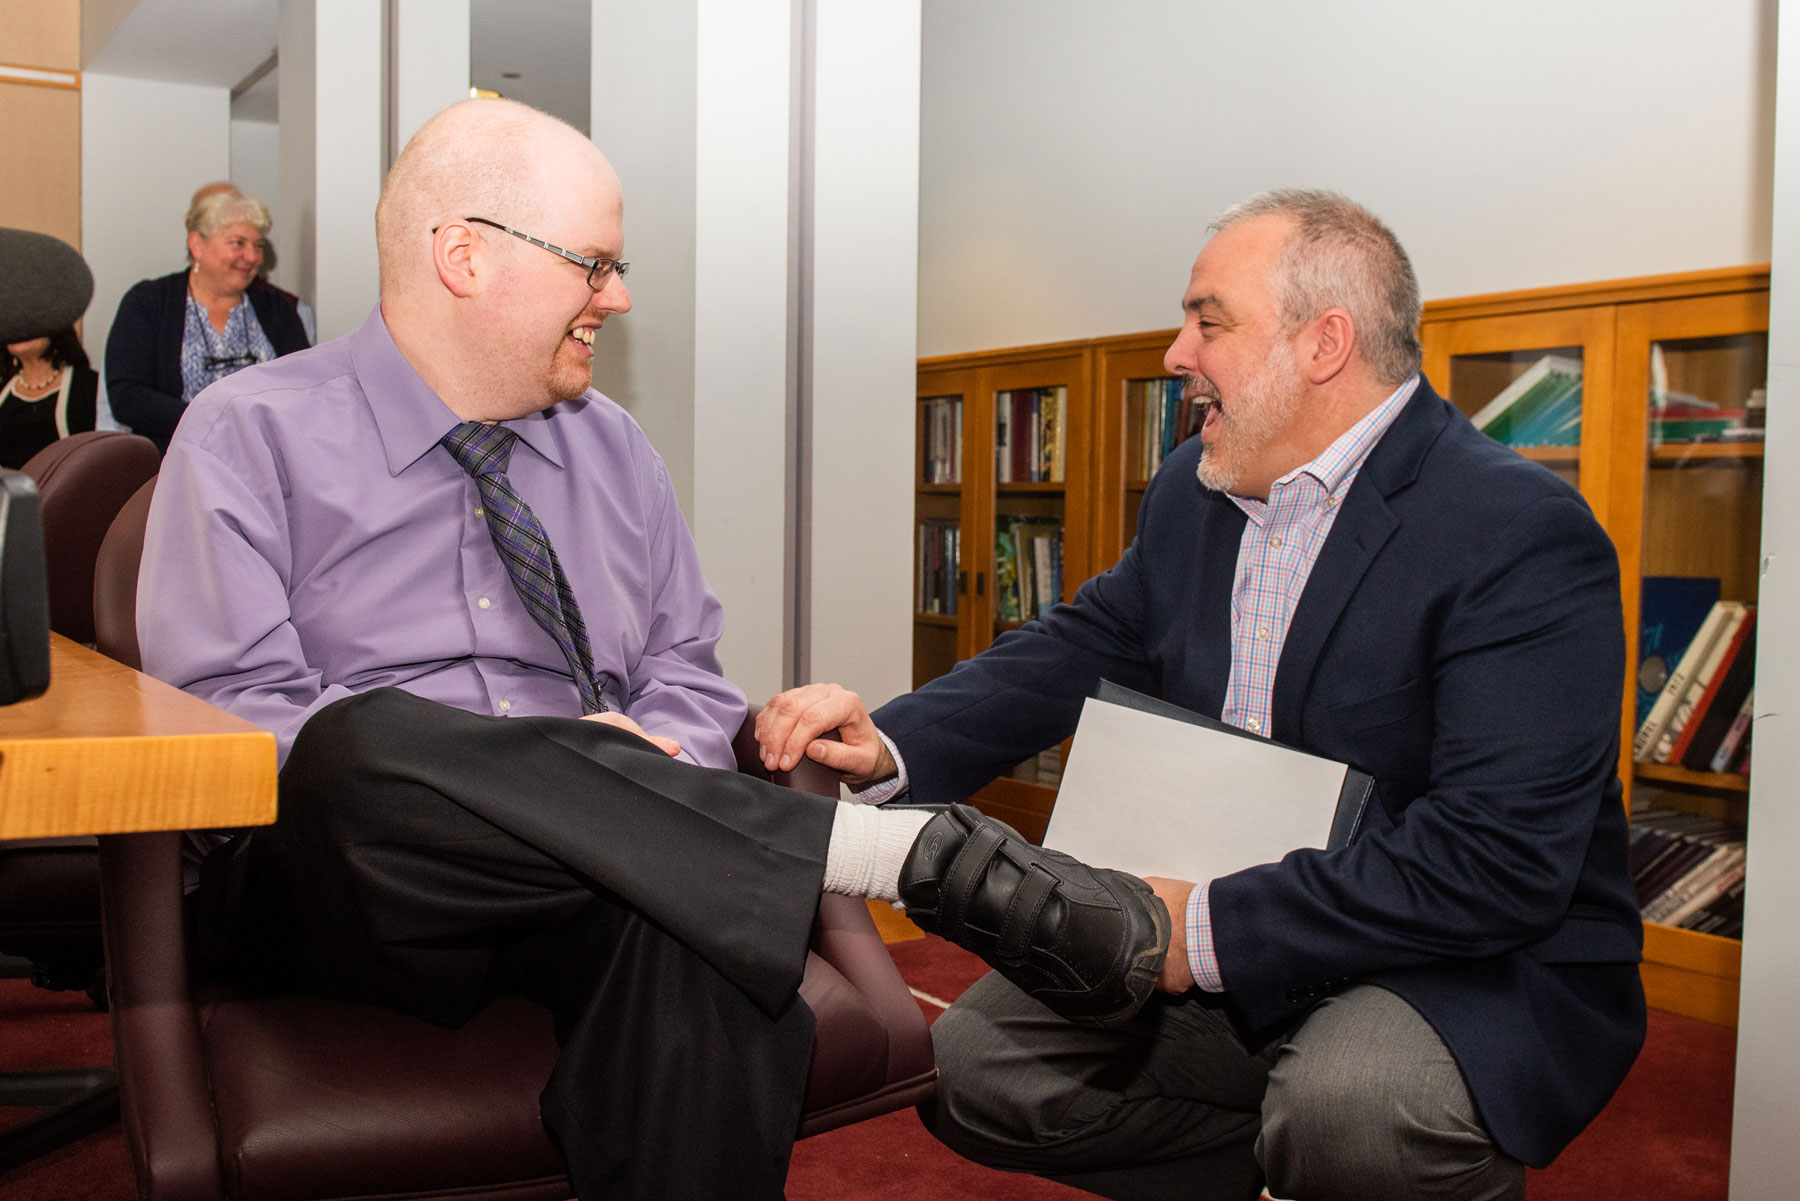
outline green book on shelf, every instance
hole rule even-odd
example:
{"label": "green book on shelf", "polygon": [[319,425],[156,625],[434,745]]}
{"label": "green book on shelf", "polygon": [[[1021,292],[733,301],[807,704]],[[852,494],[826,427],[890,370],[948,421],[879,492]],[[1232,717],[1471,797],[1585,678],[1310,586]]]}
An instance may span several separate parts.
{"label": "green book on shelf", "polygon": [[1546,408],[1565,398],[1572,391],[1579,395],[1582,366],[1580,360],[1549,354],[1542,356],[1470,419],[1474,425],[1499,441],[1510,442],[1511,435]]}

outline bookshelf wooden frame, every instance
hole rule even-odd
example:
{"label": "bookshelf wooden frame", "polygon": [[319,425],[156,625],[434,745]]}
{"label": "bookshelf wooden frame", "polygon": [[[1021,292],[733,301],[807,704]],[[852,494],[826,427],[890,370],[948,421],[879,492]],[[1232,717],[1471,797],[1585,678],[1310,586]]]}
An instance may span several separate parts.
{"label": "bookshelf wooden frame", "polygon": [[[1426,304],[1421,329],[1427,377],[1446,390],[1453,355],[1576,345],[1584,347],[1583,427],[1578,456],[1578,486],[1615,542],[1620,561],[1629,664],[1637,664],[1640,592],[1648,537],[1662,546],[1703,543],[1711,531],[1692,528],[1647,528],[1646,506],[1653,473],[1673,465],[1761,463],[1763,445],[1713,443],[1651,447],[1648,424],[1650,346],[1655,343],[1750,334],[1768,330],[1768,268],[1751,266],[1466,297]],[[1657,1007],[1732,1026],[1736,1021],[1741,944],[1735,940],[1658,925],[1647,925],[1643,977],[1649,1001]],[[1635,690],[1628,685],[1621,718],[1622,744],[1620,770],[1629,791],[1636,780],[1674,786],[1688,795],[1682,804],[1696,812],[1742,820],[1747,810],[1748,777],[1632,763],[1631,744],[1635,728]],[[1569,452],[1526,448],[1525,456],[1565,467]],[[1754,581],[1736,590],[1753,596]]]}

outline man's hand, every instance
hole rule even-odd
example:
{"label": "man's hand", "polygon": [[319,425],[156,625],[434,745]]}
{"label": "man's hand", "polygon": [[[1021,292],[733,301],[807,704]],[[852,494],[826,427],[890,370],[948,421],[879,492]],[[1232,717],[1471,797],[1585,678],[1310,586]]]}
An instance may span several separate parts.
{"label": "man's hand", "polygon": [[651,743],[672,757],[680,754],[681,746],[677,740],[669,737],[648,734],[633,720],[623,713],[608,711],[583,715],[583,720],[590,720],[616,727],[633,733]]}
{"label": "man's hand", "polygon": [[[898,769],[858,695],[835,684],[810,684],[777,695],[760,711],[754,732],[762,748],[763,765],[770,770],[790,770],[805,756],[843,773],[849,785],[859,786],[894,775]],[[818,736],[836,729],[842,742],[823,741]]]}
{"label": "man's hand", "polygon": [[1160,990],[1172,994],[1181,994],[1197,986],[1189,960],[1186,939],[1186,917],[1189,898],[1196,885],[1192,882],[1156,877],[1143,877],[1168,909],[1171,927],[1170,939],[1166,961],[1155,986]]}

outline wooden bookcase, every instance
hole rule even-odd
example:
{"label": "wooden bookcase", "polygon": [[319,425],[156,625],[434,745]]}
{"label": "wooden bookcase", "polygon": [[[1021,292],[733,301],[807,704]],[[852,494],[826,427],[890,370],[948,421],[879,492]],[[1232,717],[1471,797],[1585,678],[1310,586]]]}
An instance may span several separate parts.
{"label": "wooden bookcase", "polygon": [[[1582,361],[1580,444],[1567,448],[1522,447],[1520,453],[1545,463],[1579,488],[1614,541],[1619,554],[1630,672],[1621,720],[1621,771],[1628,799],[1652,797],[1663,806],[1742,822],[1747,816],[1748,777],[1633,762],[1642,581],[1645,576],[1717,577],[1723,599],[1756,601],[1761,516],[1763,444],[1756,442],[1655,442],[1650,419],[1654,359],[1662,363],[1659,385],[1735,408],[1767,381],[1768,270],[1751,266],[1428,302],[1421,327],[1426,376],[1466,413],[1472,414],[1544,352]],[[1643,979],[1651,1005],[1727,1025],[1736,1023],[1741,945],[1735,940],[1655,924],[1647,926]]]}
{"label": "wooden bookcase", "polygon": [[[1092,348],[1084,342],[924,360],[919,365],[916,414],[915,529],[950,526],[959,534],[953,564],[947,564],[956,613],[926,611],[921,603],[927,554],[923,534],[915,548],[914,687],[949,671],[956,662],[981,652],[1000,633],[1023,623],[1003,615],[997,592],[997,534],[1010,537],[1014,521],[1061,528],[1061,599],[1067,599],[1094,570],[1091,564]],[[1055,437],[1062,441],[1061,470],[1040,472],[1053,478],[1003,480],[998,460],[999,427],[1014,395],[1060,398],[1062,414]],[[1054,776],[1033,759],[980,791],[974,803],[1034,839],[1041,838],[1055,795]],[[960,414],[960,435],[952,434],[945,453],[942,422],[934,415],[937,402],[953,403]],[[951,482],[937,482],[927,463],[935,458],[951,461]]]}
{"label": "wooden bookcase", "polygon": [[[1768,268],[1750,266],[1428,302],[1421,326],[1426,377],[1465,412],[1472,414],[1547,351],[1582,362],[1580,438],[1574,446],[1521,448],[1579,488],[1619,549],[1629,662],[1636,670],[1641,580],[1644,575],[1716,575],[1725,598],[1755,601],[1760,536],[1762,445],[1754,442],[1652,445],[1649,419],[1652,349],[1659,346],[1669,388],[1733,404],[1766,379]],[[1116,561],[1132,537],[1147,473],[1143,448],[1144,389],[1167,377],[1161,360],[1177,331],[1168,330],[919,361],[919,446],[916,509],[919,520],[956,521],[962,533],[957,615],[915,612],[914,685],[922,684],[983,649],[1007,623],[997,621],[993,601],[994,533],[1010,515],[1057,515],[1064,527],[1063,597]],[[1741,946],[1737,941],[1653,924],[1646,929],[1644,980],[1652,1005],[1723,1024],[1735,1024]],[[994,477],[995,396],[1010,389],[1067,388],[1067,472],[1059,484],[997,484]],[[1747,816],[1748,778],[1632,763],[1636,686],[1627,680],[1620,767],[1629,798],[1652,788],[1663,805],[1742,821]],[[974,802],[1034,838],[1041,837],[1056,791],[1027,768],[978,792]],[[924,483],[929,400],[959,397],[964,418],[960,483]]]}

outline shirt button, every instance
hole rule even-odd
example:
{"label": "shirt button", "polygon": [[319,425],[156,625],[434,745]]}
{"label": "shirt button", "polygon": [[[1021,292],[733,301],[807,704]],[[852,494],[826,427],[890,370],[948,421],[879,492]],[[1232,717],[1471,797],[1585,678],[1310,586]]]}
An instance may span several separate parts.
{"label": "shirt button", "polygon": [[491,605],[489,598],[483,597],[478,599],[478,607],[484,610],[489,609]]}
{"label": "shirt button", "polygon": [[1259,640],[1266,640],[1269,636],[1270,632],[1268,626],[1262,626],[1257,628],[1255,636]]}
{"label": "shirt button", "polygon": [[1337,498],[1334,496],[1328,496],[1324,502],[1324,507],[1328,509],[1334,507],[1337,502]]}
{"label": "shirt button", "polygon": [[1275,535],[1270,538],[1270,547],[1278,549],[1283,545],[1282,539],[1279,535]]}
{"label": "shirt button", "polygon": [[476,517],[484,517],[484,508],[478,505],[474,508],[473,512]]}
{"label": "shirt button", "polygon": [[503,699],[498,702],[497,707],[501,713],[509,713],[511,708],[510,700]]}
{"label": "shirt button", "polygon": [[1249,718],[1245,724],[1245,728],[1254,733],[1260,732],[1261,726],[1260,720],[1255,718]]}

